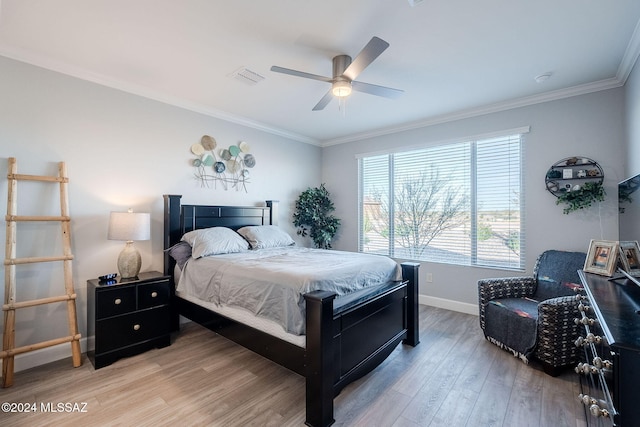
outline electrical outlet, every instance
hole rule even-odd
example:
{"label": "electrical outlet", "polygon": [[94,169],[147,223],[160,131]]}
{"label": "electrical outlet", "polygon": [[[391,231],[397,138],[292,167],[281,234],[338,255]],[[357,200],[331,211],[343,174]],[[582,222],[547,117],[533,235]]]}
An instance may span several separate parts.
{"label": "electrical outlet", "polygon": [[426,277],[426,281],[429,283],[433,282],[433,280],[432,273],[427,273]]}

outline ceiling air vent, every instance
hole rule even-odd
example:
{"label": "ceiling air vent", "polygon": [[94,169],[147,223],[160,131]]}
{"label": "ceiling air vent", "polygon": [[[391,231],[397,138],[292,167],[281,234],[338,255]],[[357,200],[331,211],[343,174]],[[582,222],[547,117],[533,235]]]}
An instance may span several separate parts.
{"label": "ceiling air vent", "polygon": [[259,74],[244,67],[242,67],[233,72],[229,76],[239,81],[251,86],[256,84],[265,79],[265,77]]}

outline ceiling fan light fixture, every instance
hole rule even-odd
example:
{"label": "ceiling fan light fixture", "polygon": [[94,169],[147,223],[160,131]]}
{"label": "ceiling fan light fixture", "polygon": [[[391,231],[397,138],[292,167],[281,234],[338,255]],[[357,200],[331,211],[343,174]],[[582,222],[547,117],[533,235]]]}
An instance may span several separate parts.
{"label": "ceiling fan light fixture", "polygon": [[350,81],[335,81],[332,86],[332,91],[333,95],[339,98],[343,98],[349,96],[352,91],[352,87]]}
{"label": "ceiling fan light fixture", "polygon": [[330,88],[313,108],[312,111],[318,111],[323,109],[335,98],[343,106],[353,90],[387,98],[396,98],[402,94],[402,90],[395,89],[362,82],[356,80],[361,73],[365,69],[389,47],[389,43],[375,36],[371,39],[354,59],[347,55],[335,55],[332,60],[333,70],[332,78],[277,66],[272,66],[271,71],[324,82],[332,84]]}

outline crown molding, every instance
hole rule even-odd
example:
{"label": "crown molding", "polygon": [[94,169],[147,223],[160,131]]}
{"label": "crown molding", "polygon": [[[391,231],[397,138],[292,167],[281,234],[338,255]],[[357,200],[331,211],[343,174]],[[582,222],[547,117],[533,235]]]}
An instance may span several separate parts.
{"label": "crown molding", "polygon": [[625,51],[625,53],[618,69],[616,76],[618,80],[625,84],[640,55],[640,20],[636,26]]}
{"label": "crown molding", "polygon": [[576,96],[595,92],[619,87],[625,84],[616,78],[612,78],[536,95],[491,104],[475,108],[463,110],[422,120],[411,122],[398,126],[394,126],[333,139],[321,141],[321,146],[325,147],[347,143],[380,136],[412,130],[435,125],[479,116],[503,111]]}
{"label": "crown molding", "polygon": [[243,117],[229,113],[176,97],[172,97],[143,86],[125,82],[60,62],[38,55],[34,55],[19,49],[9,49],[5,47],[0,47],[0,55],[8,58],[90,82],[153,100],[240,125],[293,140],[313,145],[320,145],[320,140],[292,132]]}

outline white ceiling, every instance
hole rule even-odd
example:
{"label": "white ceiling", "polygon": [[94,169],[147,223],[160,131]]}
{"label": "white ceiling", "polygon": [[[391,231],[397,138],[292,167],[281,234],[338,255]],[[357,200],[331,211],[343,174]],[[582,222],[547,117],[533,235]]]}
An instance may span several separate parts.
{"label": "white ceiling", "polygon": [[[640,0],[423,0],[414,7],[404,0],[0,0],[0,55],[5,56],[310,143],[328,145],[374,135],[623,85],[640,52]],[[356,80],[405,90],[403,97],[393,100],[355,92],[341,112],[335,99],[322,111],[311,110],[330,87],[328,83],[270,72],[272,64],[331,77],[333,56],[344,53],[354,57],[374,35],[391,44]],[[266,78],[252,87],[229,76],[243,66]],[[533,77],[550,71],[553,75],[546,82],[537,83]]]}

